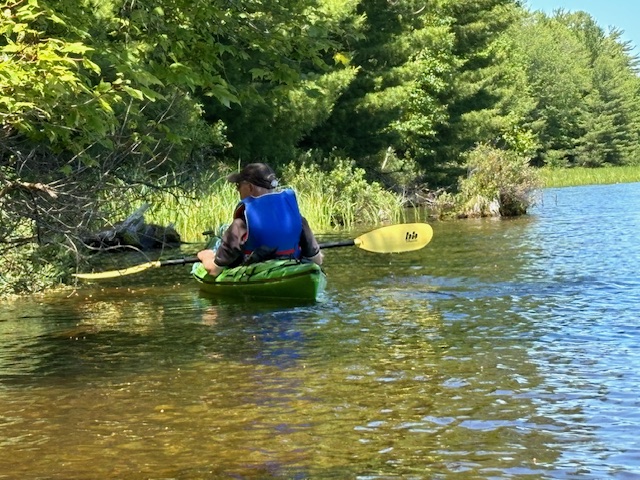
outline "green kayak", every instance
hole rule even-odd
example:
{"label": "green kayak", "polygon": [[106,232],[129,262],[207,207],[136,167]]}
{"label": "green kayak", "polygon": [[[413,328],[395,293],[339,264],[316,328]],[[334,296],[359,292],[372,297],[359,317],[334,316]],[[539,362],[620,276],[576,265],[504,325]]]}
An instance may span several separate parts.
{"label": "green kayak", "polygon": [[326,277],[320,266],[315,263],[286,259],[284,260],[271,260],[224,270],[218,277],[210,277],[201,263],[196,263],[192,270],[192,275],[199,283],[201,291],[217,296],[242,298],[247,297],[295,299],[315,301],[324,290],[326,283]]}

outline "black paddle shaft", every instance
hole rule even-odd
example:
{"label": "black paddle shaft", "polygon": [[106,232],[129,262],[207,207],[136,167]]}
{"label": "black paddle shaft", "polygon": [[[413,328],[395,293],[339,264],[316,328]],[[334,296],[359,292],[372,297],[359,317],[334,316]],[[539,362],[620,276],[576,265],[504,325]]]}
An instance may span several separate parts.
{"label": "black paddle shaft", "polygon": [[160,262],[160,266],[170,266],[190,264],[195,263],[200,261],[198,257],[189,257],[185,258],[180,258],[168,260],[163,260],[165,261]]}
{"label": "black paddle shaft", "polygon": [[351,246],[355,245],[355,242],[352,238],[351,240],[347,240],[334,242],[324,243],[319,245],[320,249],[337,248],[335,247]]}

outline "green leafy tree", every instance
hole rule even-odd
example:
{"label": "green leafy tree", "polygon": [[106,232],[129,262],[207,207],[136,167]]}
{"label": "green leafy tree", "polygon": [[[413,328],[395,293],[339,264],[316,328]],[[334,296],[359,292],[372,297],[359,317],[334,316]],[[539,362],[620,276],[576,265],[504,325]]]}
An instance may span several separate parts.
{"label": "green leafy tree", "polygon": [[[89,34],[72,27],[52,10],[35,1],[25,2],[5,2],[0,7],[3,17],[0,26],[0,100],[4,139],[20,134],[35,142],[48,142],[55,153],[67,149],[77,153],[82,151],[86,146],[114,130],[116,119],[111,105],[119,94],[112,88],[102,83],[94,84],[88,79],[92,74],[101,72],[99,66],[91,60],[93,49],[82,40]],[[66,38],[50,35],[51,31],[62,32]]]}
{"label": "green leafy tree", "polygon": [[518,123],[531,106],[525,94],[517,95],[525,81],[524,67],[510,67],[509,52],[513,49],[501,34],[516,20],[519,11],[514,1],[500,0],[476,2],[457,0],[426,4],[412,1],[387,2],[379,0],[362,1],[360,9],[366,20],[363,30],[363,39],[356,43],[353,62],[358,68],[358,76],[340,98],[327,122],[313,131],[308,141],[309,145],[327,151],[335,147],[373,172],[383,172],[389,158],[394,158],[396,168],[417,171],[416,164],[432,184],[451,184],[463,161],[461,154],[476,142],[498,140],[503,133],[516,131]]}
{"label": "green leafy tree", "polygon": [[354,41],[351,64],[357,66],[358,75],[338,100],[328,120],[310,133],[304,145],[328,152],[336,148],[370,170],[381,170],[381,165],[391,152],[398,168],[405,168],[430,149],[438,124],[447,121],[446,107],[440,97],[447,90],[450,77],[456,66],[451,51],[454,39],[450,29],[450,19],[445,16],[438,5],[409,1],[389,2],[378,0],[365,0],[360,3],[358,11],[363,17],[362,36]]}
{"label": "green leafy tree", "polygon": [[525,62],[530,92],[537,105],[525,119],[524,126],[536,134],[539,143],[536,159],[536,163],[557,166],[583,165],[587,166],[616,165],[637,161],[639,143],[638,133],[639,81],[635,68],[637,61],[631,54],[630,46],[620,40],[620,32],[614,29],[607,33],[585,12],[567,13],[559,9],[551,16],[539,13],[528,16],[511,33]]}
{"label": "green leafy tree", "polygon": [[355,11],[358,1],[325,0],[318,2],[292,0],[288,2],[258,2],[251,4],[255,12],[246,11],[246,21],[255,28],[247,33],[242,54],[225,60],[225,74],[237,93],[238,102],[226,105],[200,97],[205,106],[207,121],[212,122],[222,121],[226,126],[229,143],[234,146],[227,153],[238,159],[260,158],[276,164],[288,163],[296,154],[296,146],[306,134],[330,115],[336,99],[351,82],[357,69],[350,65],[349,52],[342,48],[351,39],[357,37],[360,20]]}

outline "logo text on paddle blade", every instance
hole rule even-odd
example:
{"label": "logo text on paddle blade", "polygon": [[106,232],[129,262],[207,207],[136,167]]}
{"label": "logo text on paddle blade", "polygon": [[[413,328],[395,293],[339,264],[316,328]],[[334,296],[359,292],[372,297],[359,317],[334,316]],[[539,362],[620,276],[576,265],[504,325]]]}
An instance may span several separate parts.
{"label": "logo text on paddle blade", "polygon": [[413,242],[417,241],[418,237],[418,235],[415,231],[413,232],[406,232],[405,241],[408,242]]}

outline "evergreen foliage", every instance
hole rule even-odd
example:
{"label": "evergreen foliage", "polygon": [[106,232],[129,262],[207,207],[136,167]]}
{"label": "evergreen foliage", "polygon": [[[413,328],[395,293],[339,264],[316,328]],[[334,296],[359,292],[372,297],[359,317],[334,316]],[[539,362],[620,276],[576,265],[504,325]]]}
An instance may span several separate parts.
{"label": "evergreen foliage", "polygon": [[358,74],[336,103],[328,120],[310,133],[303,145],[321,150],[326,154],[336,148],[373,172],[383,173],[381,166],[390,151],[402,161],[398,166],[412,170],[414,164],[426,165],[433,154],[439,128],[447,122],[449,117],[447,100],[458,62],[453,54],[455,39],[451,26],[453,20],[440,4],[407,1],[401,2],[390,2],[375,0],[363,0],[359,10],[364,17],[362,36],[354,45],[354,54],[350,64],[357,66]]}
{"label": "evergreen foliage", "polygon": [[638,122],[640,83],[635,67],[637,61],[631,54],[630,46],[620,41],[620,32],[614,29],[607,33],[585,12],[569,13],[559,10],[550,17],[539,13],[526,17],[522,25],[513,29],[511,33],[525,61],[528,82],[535,107],[525,119],[524,126],[535,133],[539,142],[536,157],[536,164],[554,166],[580,166],[621,165],[638,162],[639,145]]}

